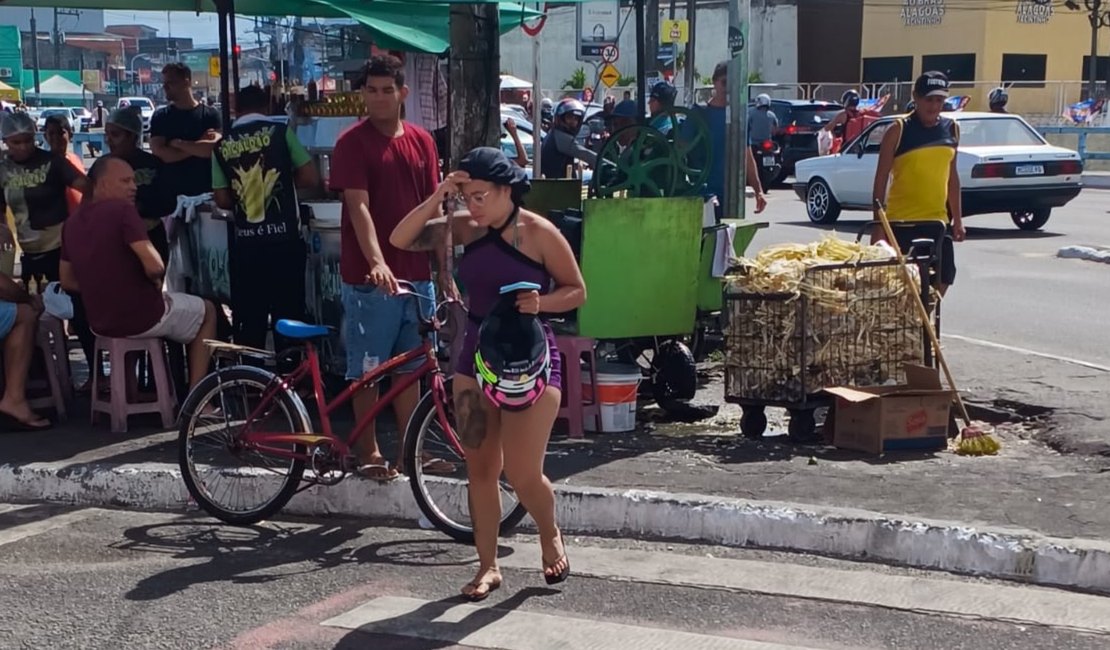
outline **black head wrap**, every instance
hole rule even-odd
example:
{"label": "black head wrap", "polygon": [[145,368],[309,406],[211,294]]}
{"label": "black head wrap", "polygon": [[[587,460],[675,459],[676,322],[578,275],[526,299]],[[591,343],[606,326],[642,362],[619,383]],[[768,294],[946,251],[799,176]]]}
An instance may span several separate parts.
{"label": "black head wrap", "polygon": [[477,180],[510,187],[514,205],[522,205],[524,196],[530,189],[530,182],[525,171],[508,159],[501,149],[490,147],[478,147],[465,154],[459,164],[458,170],[467,173],[472,180]]}

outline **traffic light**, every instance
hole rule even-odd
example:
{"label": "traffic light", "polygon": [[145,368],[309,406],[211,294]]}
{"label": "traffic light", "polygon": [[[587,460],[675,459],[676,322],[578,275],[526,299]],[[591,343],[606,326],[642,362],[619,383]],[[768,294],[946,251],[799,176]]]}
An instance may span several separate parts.
{"label": "traffic light", "polygon": [[241,54],[241,46],[237,44],[233,47],[233,52],[236,57],[239,57]]}

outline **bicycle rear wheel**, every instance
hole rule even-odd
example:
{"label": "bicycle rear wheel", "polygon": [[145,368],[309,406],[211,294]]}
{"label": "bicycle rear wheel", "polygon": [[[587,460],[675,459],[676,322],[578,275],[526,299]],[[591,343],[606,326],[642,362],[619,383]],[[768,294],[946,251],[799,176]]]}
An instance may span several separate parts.
{"label": "bicycle rear wheel", "polygon": [[[459,542],[474,543],[473,527],[469,514],[468,482],[465,458],[459,454],[454,443],[457,439],[452,409],[448,408],[448,420],[452,431],[443,431],[433,393],[434,387],[423,395],[408,425],[406,436],[404,460],[414,498],[423,513],[437,529]],[[527,513],[506,481],[501,480],[502,516],[499,528],[499,535],[506,535],[517,526]],[[444,385],[448,407],[452,390],[451,379],[446,379]],[[446,471],[449,464],[454,471]]]}
{"label": "bicycle rear wheel", "polygon": [[[204,511],[227,524],[248,525],[257,523],[279,512],[295,494],[303,475],[305,462],[298,458],[289,458],[245,448],[239,438],[247,429],[248,419],[262,403],[262,398],[278,378],[270,372],[249,366],[236,366],[209,375],[192,390],[181,412],[179,435],[179,462],[183,480],[191,496]],[[311,430],[303,405],[285,390],[277,390],[264,409],[249,421],[250,430],[261,430],[270,433],[303,433]],[[270,443],[276,449],[303,457],[306,452],[304,445],[292,443]]]}

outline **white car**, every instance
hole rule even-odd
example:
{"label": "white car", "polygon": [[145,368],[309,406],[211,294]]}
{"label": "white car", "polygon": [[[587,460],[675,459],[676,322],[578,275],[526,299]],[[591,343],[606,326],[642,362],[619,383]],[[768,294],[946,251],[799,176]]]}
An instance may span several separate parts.
{"label": "white car", "polygon": [[91,120],[91,113],[87,118],[82,116],[81,109],[69,108],[67,107],[43,108],[36,118],[37,127],[40,133],[44,132],[47,118],[53,115],[62,115],[66,117],[74,130],[78,132],[87,131]]}
{"label": "white car", "polygon": [[144,132],[149,131],[151,118],[155,110],[155,106],[151,100],[145,97],[123,97],[118,100],[117,104],[117,108],[121,108],[129,106],[136,106],[140,109]]}
{"label": "white car", "polygon": [[[1039,230],[1047,222],[1053,208],[1064,206],[1081,192],[1083,163],[1076,151],[1050,145],[1041,135],[1017,115],[970,112],[944,113],[958,122],[960,134],[957,163],[962,191],[963,216],[991,213],[1008,213],[1021,230]],[[812,158],[796,163],[794,190],[806,204],[807,214],[812,223],[827,224],[836,222],[842,210],[872,211],[872,191],[882,136],[896,118],[888,117],[876,122],[845,146],[840,154]]]}

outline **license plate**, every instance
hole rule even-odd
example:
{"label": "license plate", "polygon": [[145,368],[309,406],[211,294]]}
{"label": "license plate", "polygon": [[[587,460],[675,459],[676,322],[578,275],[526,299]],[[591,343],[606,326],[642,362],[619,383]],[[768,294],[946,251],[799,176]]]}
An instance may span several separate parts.
{"label": "license plate", "polygon": [[1015,171],[1017,176],[1029,176],[1044,175],[1045,170],[1043,165],[1018,165]]}
{"label": "license plate", "polygon": [[776,166],[776,162],[773,158],[765,157],[762,161],[762,165],[769,168]]}

